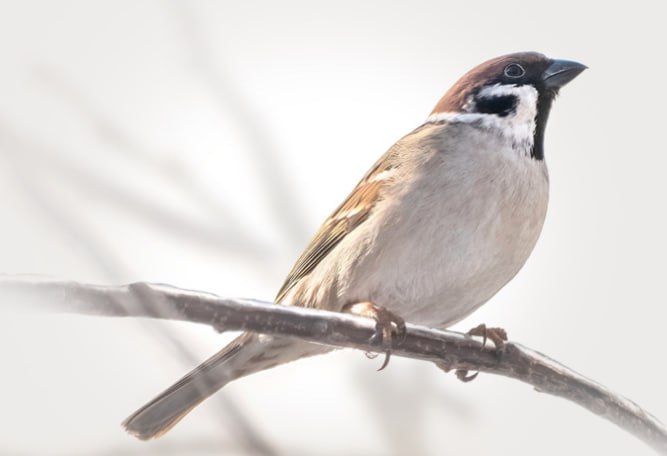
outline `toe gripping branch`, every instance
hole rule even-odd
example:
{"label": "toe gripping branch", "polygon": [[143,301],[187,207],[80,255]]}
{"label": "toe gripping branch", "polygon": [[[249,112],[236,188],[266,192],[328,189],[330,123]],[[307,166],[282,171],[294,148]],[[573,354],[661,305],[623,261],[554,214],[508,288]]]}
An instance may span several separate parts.
{"label": "toe gripping branch", "polygon": [[[507,333],[504,329],[499,327],[489,328],[484,324],[481,324],[473,328],[466,333],[467,336],[475,336],[482,337],[482,350],[485,348],[487,339],[492,341],[495,347],[496,354],[499,358],[504,350],[506,341],[508,340]],[[463,382],[469,382],[473,380],[478,376],[479,372],[470,375],[467,369],[459,369],[455,371],[456,377]]]}
{"label": "toe gripping branch", "polygon": [[[384,362],[378,370],[379,371],[383,370],[388,364],[390,359],[394,338],[400,343],[405,338],[406,332],[406,327],[405,322],[402,318],[385,308],[373,304],[369,302],[362,302],[348,305],[344,307],[343,311],[362,316],[373,318],[376,323],[375,331],[370,340],[371,343],[376,343],[380,344],[385,354]],[[372,358],[376,357],[366,354]]]}

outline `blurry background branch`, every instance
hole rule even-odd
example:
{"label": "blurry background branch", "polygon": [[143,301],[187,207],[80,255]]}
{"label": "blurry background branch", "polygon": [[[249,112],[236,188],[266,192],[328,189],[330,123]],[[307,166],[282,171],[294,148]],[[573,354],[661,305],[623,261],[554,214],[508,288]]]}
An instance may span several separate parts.
{"label": "blurry background branch", "polygon": [[243,97],[224,66],[220,64],[220,53],[215,53],[211,46],[213,40],[209,40],[202,28],[195,10],[186,2],[173,1],[169,3],[169,11],[181,33],[193,68],[197,73],[198,77],[217,102],[218,107],[225,107],[233,112],[238,127],[249,143],[248,151],[258,173],[261,178],[259,182],[263,187],[265,196],[270,202],[268,207],[273,213],[277,228],[289,243],[299,245],[311,234],[303,222],[305,218],[299,191],[294,187],[293,178],[280,159],[269,129],[260,110],[253,107],[246,97]]}
{"label": "blurry background branch", "polygon": [[[99,286],[71,282],[7,276],[0,279],[0,301],[38,308],[92,315],[144,317],[184,321],[207,324],[219,331],[245,330],[268,334],[296,337],[317,343],[376,352],[383,351],[379,344],[369,342],[376,326],[372,320],[347,314],[279,305],[250,299],[224,299],[211,294],[180,289],[170,286],[140,282],[124,286]],[[658,420],[633,402],[584,377],[544,355],[515,343],[508,343],[500,358],[494,348],[484,346],[478,341],[457,332],[436,330],[409,325],[407,335],[403,341],[394,344],[393,353],[400,356],[430,361],[445,369],[475,370],[510,377],[532,385],[537,390],[567,399],[612,422],[643,441],[661,454],[667,454],[667,428]]]}

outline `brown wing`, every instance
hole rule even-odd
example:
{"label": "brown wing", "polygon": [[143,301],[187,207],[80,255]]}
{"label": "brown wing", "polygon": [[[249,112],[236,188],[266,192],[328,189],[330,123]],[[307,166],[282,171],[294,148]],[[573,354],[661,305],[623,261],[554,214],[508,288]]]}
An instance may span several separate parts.
{"label": "brown wing", "polygon": [[379,178],[380,173],[398,167],[395,150],[392,148],[380,158],[359,183],[348,197],[333,213],[324,223],[291,270],[276,297],[277,302],[282,301],[288,293],[301,279],[309,274],[333,249],[342,239],[365,221],[381,196],[381,190],[386,184],[386,180]]}

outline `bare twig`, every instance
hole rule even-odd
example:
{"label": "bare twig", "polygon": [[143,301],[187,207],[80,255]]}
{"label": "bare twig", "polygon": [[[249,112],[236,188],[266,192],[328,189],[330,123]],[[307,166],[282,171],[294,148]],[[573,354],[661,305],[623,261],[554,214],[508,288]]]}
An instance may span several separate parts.
{"label": "bare twig", "polygon": [[[207,324],[219,331],[242,330],[296,337],[317,343],[340,347],[347,347],[382,353],[383,347],[370,341],[376,325],[372,320],[347,314],[273,304],[250,299],[225,299],[206,293],[184,290],[169,286],[144,283],[136,283],[125,286],[99,286],[61,281],[50,281],[8,277],[0,279],[0,302],[30,304],[43,308],[93,315],[143,317],[186,321]],[[515,343],[507,343],[501,358],[493,348],[484,348],[480,342],[460,333],[408,325],[407,336],[399,343],[394,343],[393,351],[395,355],[435,362],[446,369],[476,370],[510,377],[532,385],[536,390],[565,398],[612,422],[641,440],[661,454],[667,454],[667,429],[661,422],[634,403],[540,353]],[[145,307],[138,303],[149,299],[154,305]]]}
{"label": "bare twig", "polygon": [[[21,142],[17,136],[0,121],[0,143],[9,142],[11,147],[5,149],[0,156],[4,156],[12,167],[12,175],[33,203],[41,209],[40,213],[46,217],[65,235],[75,240],[78,246],[84,246],[81,250],[100,268],[102,273],[113,280],[123,277],[127,277],[129,273],[120,261],[91,230],[81,227],[82,221],[72,214],[53,193],[46,190],[44,179],[37,178],[34,174],[34,168],[23,162],[34,153],[42,162],[46,161],[53,165],[50,169],[59,169],[59,163],[57,159],[39,148],[39,146]],[[219,394],[216,400],[228,426],[232,426],[243,443],[248,454],[267,456],[278,454],[261,434],[256,430],[240,408],[229,396]],[[196,358],[183,343],[174,338],[165,328],[153,327],[149,329],[161,340],[167,343],[185,365],[191,366],[197,362]],[[73,177],[81,177],[84,183],[89,181],[91,190],[95,187],[96,179],[90,178],[86,172],[73,166]],[[133,301],[132,305],[144,307],[159,311],[149,298],[139,301]],[[122,306],[129,303],[118,300],[117,305]],[[64,160],[62,170],[67,171],[67,164]],[[134,201],[128,197],[127,202]],[[19,151],[26,153],[20,155]]]}

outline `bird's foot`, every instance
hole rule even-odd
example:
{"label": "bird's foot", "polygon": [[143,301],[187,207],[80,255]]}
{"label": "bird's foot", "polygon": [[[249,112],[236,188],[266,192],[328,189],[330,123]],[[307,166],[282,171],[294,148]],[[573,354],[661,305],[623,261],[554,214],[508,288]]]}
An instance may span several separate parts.
{"label": "bird's foot", "polygon": [[[502,328],[488,328],[485,324],[481,324],[474,328],[473,328],[466,333],[467,336],[477,336],[482,337],[482,349],[485,348],[487,339],[492,341],[495,347],[496,354],[499,358],[504,351],[505,343],[508,339],[506,330]],[[473,380],[478,376],[479,372],[470,375],[468,369],[460,369],[455,372],[457,379],[463,382],[469,382]]]}
{"label": "bird's foot", "polygon": [[400,317],[387,309],[368,302],[361,302],[359,303],[349,304],[344,307],[343,311],[357,315],[373,318],[376,323],[376,327],[375,332],[369,341],[372,343],[379,342],[381,345],[385,354],[384,362],[378,371],[383,370],[388,364],[390,359],[394,338],[400,343],[405,338],[406,332],[406,328],[405,321]]}
{"label": "bird's foot", "polygon": [[472,336],[478,336],[483,338],[482,343],[482,349],[485,348],[487,339],[492,341],[496,349],[496,352],[499,356],[505,348],[505,343],[508,339],[506,330],[498,327],[490,328],[483,324],[481,324],[476,327],[468,331],[465,335]]}

